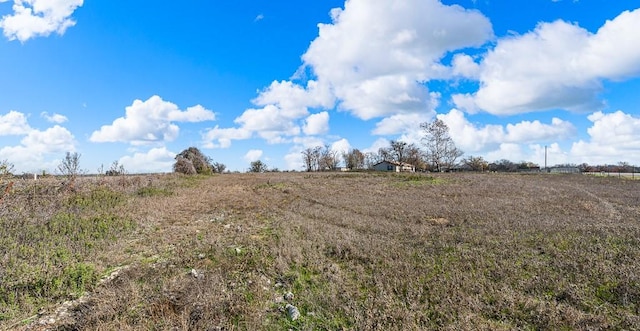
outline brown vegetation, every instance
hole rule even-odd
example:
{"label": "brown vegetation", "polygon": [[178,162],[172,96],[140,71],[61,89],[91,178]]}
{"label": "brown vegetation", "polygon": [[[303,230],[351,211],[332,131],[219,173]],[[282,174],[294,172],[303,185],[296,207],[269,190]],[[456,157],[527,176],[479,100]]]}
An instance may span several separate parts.
{"label": "brown vegetation", "polygon": [[[55,181],[17,183],[0,206],[0,282],[0,328],[106,330],[280,330],[355,329],[414,330],[437,329],[640,329],[640,181],[573,175],[458,174],[300,173],[268,173],[207,176],[172,176],[81,179],[73,192],[58,192]],[[69,305],[66,314],[51,315],[62,302],[86,293],[85,299]],[[298,320],[290,321],[284,307],[289,302],[301,312]],[[291,291],[295,297],[283,302],[283,295]],[[101,283],[97,280],[113,273],[112,279]]]}

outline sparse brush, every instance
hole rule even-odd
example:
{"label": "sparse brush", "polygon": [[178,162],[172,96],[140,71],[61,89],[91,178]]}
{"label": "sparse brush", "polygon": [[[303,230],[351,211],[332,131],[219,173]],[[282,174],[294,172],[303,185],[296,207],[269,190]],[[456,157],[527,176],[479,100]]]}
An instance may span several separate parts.
{"label": "sparse brush", "polygon": [[[44,309],[46,318],[63,301],[91,290],[87,299],[70,306],[64,318],[55,314],[53,328],[111,330],[186,329],[335,330],[397,330],[640,329],[640,208],[640,182],[577,175],[569,176],[498,174],[411,174],[261,173],[217,176],[159,176],[137,181],[127,175],[127,186],[118,185],[116,177],[100,184],[79,181],[76,193],[56,193],[56,181],[16,187],[0,207],[0,277],[4,277],[0,295],[0,328],[12,326]],[[117,266],[123,266],[109,281],[99,282],[100,277],[109,274]]]}

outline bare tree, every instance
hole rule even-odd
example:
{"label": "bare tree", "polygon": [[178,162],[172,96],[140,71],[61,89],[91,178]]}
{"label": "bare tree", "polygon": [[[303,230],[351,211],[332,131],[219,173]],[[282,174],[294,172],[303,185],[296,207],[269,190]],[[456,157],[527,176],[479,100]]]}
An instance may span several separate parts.
{"label": "bare tree", "polygon": [[331,149],[329,145],[325,145],[324,147],[320,147],[320,164],[319,169],[323,171],[325,170],[332,171],[337,169],[340,161],[339,153]]}
{"label": "bare tree", "polygon": [[81,154],[76,152],[70,153],[72,152],[66,152],[65,157],[61,161],[57,168],[60,174],[67,176],[74,180],[82,171],[80,167],[80,160]]}
{"label": "bare tree", "polygon": [[313,171],[317,171],[319,166],[320,152],[320,147],[317,147],[313,148],[308,148],[302,151],[304,166],[305,164],[305,171],[309,172]]}
{"label": "bare tree", "polygon": [[422,142],[426,148],[426,155],[427,159],[434,167],[436,171],[443,171],[450,168],[456,164],[456,160],[464,154],[461,150],[458,149],[449,134],[449,128],[442,120],[436,119],[435,121],[422,123],[420,125],[424,135],[422,139]]}
{"label": "bare tree", "polygon": [[408,151],[410,145],[404,141],[392,140],[390,142],[390,147],[388,150],[390,157],[395,161],[399,163],[405,163]]}
{"label": "bare tree", "polygon": [[393,159],[392,154],[390,148],[386,148],[382,147],[378,149],[378,150],[377,156],[378,162],[387,161],[392,161]]}
{"label": "bare tree", "polygon": [[370,152],[368,152],[364,154],[364,168],[369,170],[373,169],[373,166],[383,160],[380,158],[378,153]]}
{"label": "bare tree", "polygon": [[470,156],[465,159],[462,160],[463,163],[468,166],[471,170],[483,172],[489,168],[489,164],[480,156],[476,157],[472,156]]}
{"label": "bare tree", "polygon": [[226,165],[222,163],[216,162],[212,164],[213,168],[213,171],[216,173],[224,173],[224,172],[226,169]]}
{"label": "bare tree", "polygon": [[343,156],[345,167],[351,170],[364,169],[365,163],[365,156],[360,150],[356,149],[352,149],[347,152],[343,153]]}
{"label": "bare tree", "polygon": [[114,176],[125,175],[126,171],[123,165],[121,164],[116,160],[111,165],[109,170],[107,170],[105,174],[108,176]]}
{"label": "bare tree", "polygon": [[427,170],[428,167],[425,161],[425,156],[423,151],[419,147],[414,144],[410,144],[407,150],[407,154],[405,162],[412,165],[416,167],[416,169]]}

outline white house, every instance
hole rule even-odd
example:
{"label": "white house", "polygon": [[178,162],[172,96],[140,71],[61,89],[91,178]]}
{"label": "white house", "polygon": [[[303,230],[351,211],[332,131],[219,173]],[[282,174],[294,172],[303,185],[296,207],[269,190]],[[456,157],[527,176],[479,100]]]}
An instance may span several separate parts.
{"label": "white house", "polygon": [[391,161],[383,161],[373,165],[373,169],[377,171],[382,171],[403,172],[415,172],[415,166],[407,163],[402,163]]}

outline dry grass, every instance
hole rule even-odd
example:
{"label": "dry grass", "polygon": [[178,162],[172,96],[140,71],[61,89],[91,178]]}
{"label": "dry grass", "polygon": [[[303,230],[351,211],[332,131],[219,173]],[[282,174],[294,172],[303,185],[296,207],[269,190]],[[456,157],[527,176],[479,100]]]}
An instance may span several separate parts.
{"label": "dry grass", "polygon": [[[79,330],[305,330],[376,329],[393,330],[629,329],[640,329],[640,192],[640,182],[575,175],[446,174],[433,176],[366,173],[272,173],[223,175],[210,177],[126,177],[80,184],[74,192],[51,193],[55,182],[35,189],[26,185],[12,189],[0,206],[1,261],[0,328]],[[44,322],[62,301],[79,296],[87,290],[91,293],[48,326]],[[286,317],[282,295],[293,291],[292,303],[300,309],[301,317],[293,322]],[[126,266],[111,280],[97,285],[100,278],[119,266]],[[53,254],[58,249],[69,251],[66,261]],[[31,318],[41,310],[45,319]]]}

